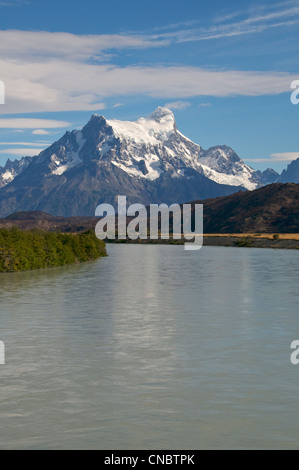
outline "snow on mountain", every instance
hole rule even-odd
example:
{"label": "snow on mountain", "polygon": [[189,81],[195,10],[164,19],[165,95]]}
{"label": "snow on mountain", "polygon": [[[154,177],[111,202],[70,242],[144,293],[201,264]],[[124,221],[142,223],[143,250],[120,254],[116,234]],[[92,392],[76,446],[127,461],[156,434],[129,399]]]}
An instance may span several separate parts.
{"label": "snow on mountain", "polygon": [[203,174],[214,181],[220,184],[225,184],[233,186],[241,186],[249,190],[255,190],[259,185],[259,181],[254,170],[245,164],[233,150],[225,145],[220,147],[215,147],[210,149],[203,154],[200,159],[200,163],[203,169]]}
{"label": "snow on mountain", "polygon": [[174,115],[171,111],[165,108],[159,108],[147,118],[141,118],[134,122],[111,120],[107,120],[108,125],[112,127],[115,137],[126,140],[128,142],[139,145],[150,145],[155,146],[167,141],[174,132],[176,127]]}
{"label": "snow on mountain", "polygon": [[32,157],[25,157],[20,160],[17,160],[13,162],[9,159],[8,159],[6,164],[5,167],[0,167],[0,188],[4,187],[10,183],[15,179],[15,177],[22,173],[28,166],[32,160]]}
{"label": "snow on mountain", "polygon": [[[199,145],[194,143],[178,131],[174,115],[170,109],[160,107],[146,118],[140,118],[136,122],[113,120],[106,120],[103,116],[93,115],[88,124],[80,131],[67,132],[62,138],[40,154],[36,160],[38,164],[44,164],[45,175],[62,176],[73,168],[81,165],[87,160],[95,157],[101,161],[108,160],[114,165],[132,177],[153,181],[157,180],[166,172],[171,174],[173,178],[188,178],[188,169],[193,170],[219,184],[242,187],[249,190],[255,189],[261,185],[261,175],[245,164],[231,148],[224,146],[215,147],[206,151]],[[16,170],[11,171],[9,167],[0,175],[2,187],[12,182],[16,176],[22,172],[21,166]]]}
{"label": "snow on mountain", "polygon": [[[160,107],[147,118],[141,118],[134,122],[127,122],[108,119],[107,124],[111,127],[115,138],[122,142],[125,149],[112,159],[112,163],[117,166],[131,176],[147,179],[153,181],[159,178],[165,170],[171,171],[174,178],[185,177],[185,169],[192,168],[216,183],[234,186],[240,186],[250,190],[256,189],[258,185],[254,170],[249,167],[228,147],[216,147],[205,152],[200,145],[195,144],[177,130],[174,114],[169,109]],[[106,153],[113,148],[110,143],[105,149]]]}
{"label": "snow on mountain", "polygon": [[[74,131],[73,133],[75,137],[75,146],[71,146],[70,151],[66,151],[63,159],[59,156],[54,153],[51,157],[52,162],[57,166],[52,170],[52,174],[60,176],[62,175],[71,168],[81,164],[82,162],[80,155],[81,150],[85,143],[85,140],[82,135],[82,131]],[[66,150],[66,147],[63,149]]]}
{"label": "snow on mountain", "polygon": [[[172,171],[174,177],[181,177],[183,172],[181,166],[197,167],[194,157],[198,155],[201,149],[198,145],[194,144],[177,131],[175,119],[173,113],[166,108],[159,108],[147,118],[141,118],[134,122],[128,122],[113,120],[108,120],[107,123],[111,128],[115,139],[114,148],[111,143],[106,149],[106,152],[110,150],[113,154],[111,162],[131,176],[155,181],[166,171]],[[191,145],[191,149],[187,148]]]}

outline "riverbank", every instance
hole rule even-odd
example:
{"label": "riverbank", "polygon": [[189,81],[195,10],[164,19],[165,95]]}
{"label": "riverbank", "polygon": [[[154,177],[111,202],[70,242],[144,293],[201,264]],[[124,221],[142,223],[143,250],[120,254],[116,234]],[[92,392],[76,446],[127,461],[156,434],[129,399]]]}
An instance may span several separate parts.
{"label": "riverbank", "polygon": [[[5,219],[0,219],[0,229],[9,229],[16,227],[21,230],[33,230],[35,229],[50,233],[77,234],[82,234],[88,231],[94,232],[96,225],[99,220],[97,217],[74,217],[66,218],[53,216],[42,212],[24,212],[11,215]],[[238,233],[210,233],[204,235],[204,245],[209,246],[240,247],[283,249],[299,249],[299,233],[260,233],[256,232]],[[181,245],[185,243],[185,240],[142,240],[132,241],[128,239],[116,241],[107,240],[107,243],[134,243],[157,244],[164,244]],[[206,232],[208,226],[204,225]]]}
{"label": "riverbank", "polygon": [[[299,234],[206,234],[204,237],[204,246],[234,247],[253,248],[289,249],[295,250],[299,250]],[[108,240],[107,243],[118,243],[141,244],[152,244],[183,245],[186,240],[139,240],[133,241],[128,239],[126,240]]]}
{"label": "riverbank", "polygon": [[103,241],[97,239],[92,230],[82,234],[70,234],[52,233],[34,230],[28,231],[22,231],[16,228],[10,229],[0,229],[0,273],[9,273],[21,271],[27,271],[76,264],[96,259],[100,257],[107,256],[105,244]]}

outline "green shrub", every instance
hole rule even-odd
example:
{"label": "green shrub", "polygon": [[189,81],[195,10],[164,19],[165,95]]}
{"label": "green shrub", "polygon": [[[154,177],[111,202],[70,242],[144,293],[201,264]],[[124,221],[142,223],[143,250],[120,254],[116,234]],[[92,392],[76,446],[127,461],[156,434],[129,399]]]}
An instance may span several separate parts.
{"label": "green shrub", "polygon": [[105,245],[103,241],[97,239],[95,233],[91,231],[81,234],[73,234],[49,233],[36,230],[28,231],[22,231],[13,227],[12,229],[0,229],[0,272],[8,272],[25,271],[52,267],[63,266],[69,264],[79,263],[107,255]]}

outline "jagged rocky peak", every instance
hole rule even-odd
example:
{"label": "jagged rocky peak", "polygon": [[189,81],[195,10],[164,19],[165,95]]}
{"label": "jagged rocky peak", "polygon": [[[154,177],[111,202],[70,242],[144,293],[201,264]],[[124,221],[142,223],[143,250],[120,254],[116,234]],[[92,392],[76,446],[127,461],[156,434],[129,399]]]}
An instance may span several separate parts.
{"label": "jagged rocky peak", "polygon": [[242,160],[241,159],[231,147],[224,145],[220,145],[222,146],[216,146],[209,149],[209,154],[217,160],[218,158],[218,160],[222,159],[227,161],[229,160],[235,162],[239,162]]}
{"label": "jagged rocky peak", "polygon": [[250,169],[241,159],[236,153],[233,149],[227,146],[218,146],[210,148],[206,151],[203,151],[200,160],[202,164],[207,166],[212,169],[222,172],[226,173],[237,166],[239,170],[240,165],[245,168]]}
{"label": "jagged rocky peak", "polygon": [[96,114],[93,114],[90,119],[88,123],[87,122],[86,127],[89,126],[93,125],[104,124],[102,123],[107,121],[106,120],[104,116]]}
{"label": "jagged rocky peak", "polygon": [[285,183],[289,182],[294,183],[299,183],[299,157],[298,159],[294,160],[288,165],[287,169],[283,171],[281,177],[281,181]]}
{"label": "jagged rocky peak", "polygon": [[8,158],[6,164],[4,168],[7,169],[11,169],[13,167],[14,163],[14,162],[9,159],[11,158]]}
{"label": "jagged rocky peak", "polygon": [[33,160],[34,157],[24,157],[19,160],[11,161],[8,157],[5,167],[0,167],[0,188],[4,187],[14,180],[15,177],[22,173],[29,165]]}
{"label": "jagged rocky peak", "polygon": [[97,132],[108,127],[106,118],[103,115],[93,114],[87,124],[83,127],[82,132],[85,134],[96,132]]}
{"label": "jagged rocky peak", "polygon": [[[78,131],[82,135],[79,137],[80,145],[80,153],[82,149],[83,155],[83,159],[87,159],[94,158],[96,154],[100,155],[102,147],[106,149],[111,148],[111,143],[115,140],[115,136],[112,127],[108,123],[105,117],[95,114],[94,114],[89,121],[83,128],[82,131]],[[98,153],[97,148],[99,151]],[[78,135],[77,138],[78,141]]]}

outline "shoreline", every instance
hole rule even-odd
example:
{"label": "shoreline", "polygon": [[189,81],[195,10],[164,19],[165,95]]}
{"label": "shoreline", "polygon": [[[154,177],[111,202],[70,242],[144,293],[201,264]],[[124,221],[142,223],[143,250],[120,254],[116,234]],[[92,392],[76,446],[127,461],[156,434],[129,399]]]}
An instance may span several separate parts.
{"label": "shoreline", "polygon": [[[244,248],[263,248],[278,249],[299,250],[299,234],[231,234],[208,234],[204,236],[204,241],[203,246],[210,246]],[[186,240],[160,240],[128,240],[106,240],[106,244],[136,244],[159,245],[183,245]],[[275,240],[273,237],[276,235]]]}

